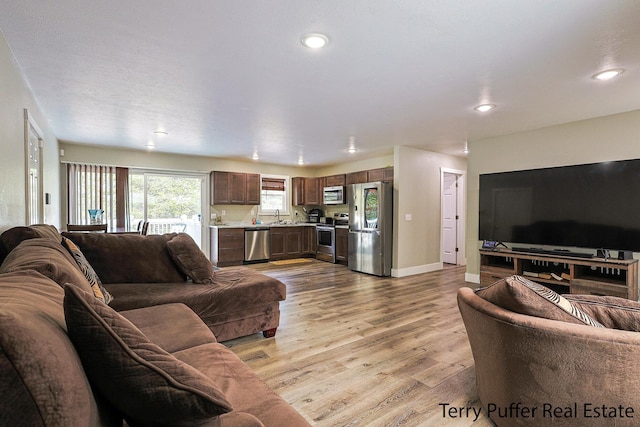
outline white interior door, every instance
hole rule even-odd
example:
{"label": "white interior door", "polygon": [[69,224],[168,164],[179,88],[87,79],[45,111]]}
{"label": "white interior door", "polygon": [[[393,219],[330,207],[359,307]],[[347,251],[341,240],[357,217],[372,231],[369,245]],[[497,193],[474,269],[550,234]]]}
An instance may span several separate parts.
{"label": "white interior door", "polygon": [[443,176],[442,207],[442,260],[444,263],[457,264],[457,223],[458,219],[457,198],[457,175],[445,172]]}

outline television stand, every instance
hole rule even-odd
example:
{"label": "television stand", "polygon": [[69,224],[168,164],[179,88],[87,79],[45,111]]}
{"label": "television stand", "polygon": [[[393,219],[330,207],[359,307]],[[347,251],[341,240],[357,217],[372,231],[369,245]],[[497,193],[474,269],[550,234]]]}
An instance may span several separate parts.
{"label": "television stand", "polygon": [[569,250],[561,249],[551,249],[533,248],[517,247],[513,247],[511,250],[515,252],[519,252],[541,254],[553,255],[574,257],[581,258],[592,258],[595,256],[593,254],[580,252],[573,252]]}
{"label": "television stand", "polygon": [[561,293],[604,295],[616,296],[638,301],[638,259],[624,260],[597,258],[592,256],[585,258],[572,252],[559,251],[563,254],[521,252],[513,249],[492,251],[480,249],[480,286],[487,286],[499,280],[512,275],[520,275],[549,287]]}

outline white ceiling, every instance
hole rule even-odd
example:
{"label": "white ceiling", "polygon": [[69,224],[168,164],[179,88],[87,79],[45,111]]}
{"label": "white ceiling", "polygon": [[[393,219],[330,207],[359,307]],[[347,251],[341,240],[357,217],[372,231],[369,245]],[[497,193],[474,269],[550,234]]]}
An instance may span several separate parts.
{"label": "white ceiling", "polygon": [[[406,145],[460,156],[466,141],[627,111],[640,109],[640,0],[187,0],[86,1],[0,0],[0,27],[28,83],[58,139],[75,143],[143,149],[152,140],[157,151],[247,159],[257,150],[261,162],[295,165],[301,155],[308,166],[325,165],[389,153],[394,145]],[[322,32],[330,38],[328,46],[319,52],[303,47],[299,39],[307,32]],[[621,66],[626,72],[610,82],[597,82],[590,77],[599,70]],[[486,101],[498,105],[494,112],[479,114],[472,108]],[[345,152],[352,137],[359,152],[353,154]],[[167,130],[168,136],[153,135],[155,130]]]}

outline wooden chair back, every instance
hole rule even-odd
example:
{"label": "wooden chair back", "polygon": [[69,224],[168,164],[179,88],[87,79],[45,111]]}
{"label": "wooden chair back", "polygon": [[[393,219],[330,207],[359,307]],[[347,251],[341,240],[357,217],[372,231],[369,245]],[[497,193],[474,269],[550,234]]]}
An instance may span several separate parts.
{"label": "wooden chair back", "polygon": [[108,224],[92,224],[88,225],[84,224],[67,224],[67,232],[102,232],[107,233]]}

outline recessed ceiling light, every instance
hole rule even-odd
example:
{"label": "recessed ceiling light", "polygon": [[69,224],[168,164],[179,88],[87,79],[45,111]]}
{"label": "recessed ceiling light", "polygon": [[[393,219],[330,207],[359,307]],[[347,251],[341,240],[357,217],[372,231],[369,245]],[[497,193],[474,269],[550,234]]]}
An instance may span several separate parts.
{"label": "recessed ceiling light", "polygon": [[168,135],[168,132],[159,130],[158,131],[154,131],[154,133],[155,135],[164,136]]}
{"label": "recessed ceiling light", "polygon": [[149,142],[145,145],[147,149],[151,150],[156,148],[155,144],[151,141]]}
{"label": "recessed ceiling light", "polygon": [[298,165],[304,165],[304,161],[302,156],[300,156],[298,160]]}
{"label": "recessed ceiling light", "polygon": [[254,160],[259,160],[259,157],[257,152],[258,151],[254,152],[251,158]]}
{"label": "recessed ceiling light", "polygon": [[493,104],[482,104],[477,106],[474,109],[479,112],[487,112],[494,109],[497,106]]}
{"label": "recessed ceiling light", "polygon": [[591,77],[594,79],[603,81],[611,79],[618,76],[624,72],[624,70],[619,68],[617,69],[612,69],[603,71],[596,74]]}
{"label": "recessed ceiling light", "polygon": [[302,44],[308,48],[317,49],[324,47],[328,42],[328,37],[322,34],[318,33],[310,33],[304,35],[301,39]]}
{"label": "recessed ceiling light", "polygon": [[355,146],[355,138],[354,136],[350,136],[349,138],[348,153],[354,154],[353,153],[357,152],[357,150]]}

